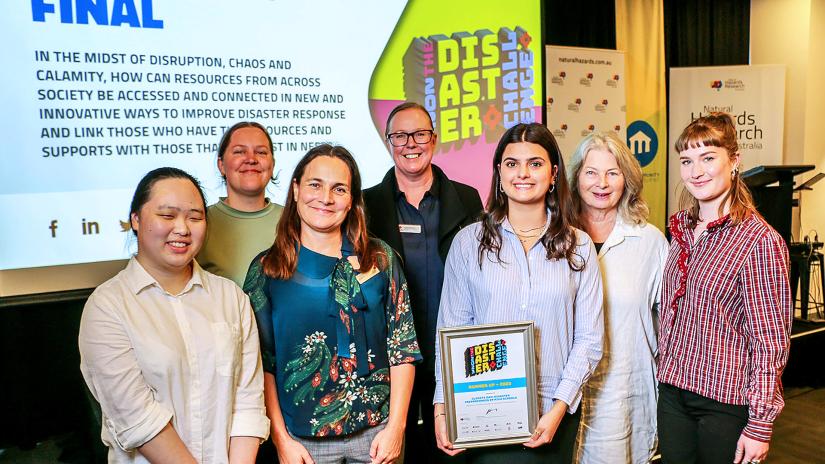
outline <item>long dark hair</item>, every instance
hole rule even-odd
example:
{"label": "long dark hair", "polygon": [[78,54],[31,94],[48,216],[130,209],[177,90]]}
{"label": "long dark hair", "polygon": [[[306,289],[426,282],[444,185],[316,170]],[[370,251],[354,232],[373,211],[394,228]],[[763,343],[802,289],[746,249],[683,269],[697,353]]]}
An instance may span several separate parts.
{"label": "long dark hair", "polygon": [[566,259],[570,268],[574,271],[581,271],[584,267],[584,259],[576,253],[576,233],[572,225],[575,221],[572,200],[559,147],[549,130],[540,123],[517,124],[506,131],[498,143],[493,160],[493,174],[486,209],[482,216],[480,240],[478,254],[480,268],[484,259],[493,253],[497,262],[501,262],[500,256],[502,237],[499,226],[508,213],[509,198],[499,190],[501,179],[499,170],[504,151],[509,144],[527,142],[539,145],[547,151],[552,166],[557,166],[557,178],[554,189],[545,195],[545,207],[550,210],[550,225],[540,240],[546,249],[547,260]]}
{"label": "long dark hair", "polygon": [[[322,144],[311,149],[298,162],[292,175],[290,184],[300,182],[308,165],[318,157],[326,156],[343,161],[349,169],[351,182],[350,189],[352,201],[351,207],[341,227],[342,231],[352,244],[362,271],[368,270],[375,266],[384,269],[388,263],[380,245],[370,240],[367,232],[360,174],[354,158],[344,147]],[[294,194],[294,189],[290,186],[282,214],[277,227],[277,233],[274,243],[262,260],[264,273],[273,278],[285,280],[291,278],[297,268],[297,246],[300,242],[301,223]]]}

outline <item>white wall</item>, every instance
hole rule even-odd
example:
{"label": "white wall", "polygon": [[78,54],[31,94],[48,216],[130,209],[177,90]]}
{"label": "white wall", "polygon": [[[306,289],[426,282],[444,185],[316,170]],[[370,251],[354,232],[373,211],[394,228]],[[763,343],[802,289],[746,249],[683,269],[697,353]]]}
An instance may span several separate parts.
{"label": "white wall", "polygon": [[[805,124],[804,163],[809,164],[814,164],[818,167],[815,172],[825,172],[825,88],[823,84],[825,80],[825,0],[811,0],[810,41],[807,77]],[[825,179],[816,184],[813,191],[802,193],[801,227],[802,234],[806,234],[813,229],[817,231],[821,242],[825,240]]]}
{"label": "white wall", "polygon": [[[805,181],[818,171],[825,171],[825,91],[821,84],[825,75],[825,0],[751,0],[750,45],[751,64],[783,64],[787,66],[784,142],[784,164],[814,164],[818,168],[811,173],[804,174],[798,181]],[[813,192],[805,192],[802,197],[802,207],[795,222],[801,228],[801,234],[794,229],[794,238],[799,241],[811,228],[820,231],[820,241],[825,239],[825,181],[816,185]]]}

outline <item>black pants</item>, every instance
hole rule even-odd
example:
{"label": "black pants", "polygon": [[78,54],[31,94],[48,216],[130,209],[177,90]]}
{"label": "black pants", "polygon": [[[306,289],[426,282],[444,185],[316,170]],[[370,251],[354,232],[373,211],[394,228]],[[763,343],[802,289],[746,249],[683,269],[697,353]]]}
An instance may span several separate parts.
{"label": "black pants", "polygon": [[499,446],[484,448],[470,449],[463,454],[467,454],[467,462],[474,464],[571,464],[573,460],[575,441],[578,432],[581,416],[580,408],[573,414],[565,414],[551,442],[537,448],[527,448],[520,444],[516,445]]}
{"label": "black pants", "polygon": [[[426,362],[415,366],[416,370],[414,384],[407,416],[407,423],[405,437],[404,460],[405,464],[433,463],[465,464],[463,453],[452,458],[437,448],[434,430],[434,412],[433,401],[435,386],[435,379],[434,370],[427,366]],[[418,425],[419,410],[423,424]]]}
{"label": "black pants", "polygon": [[708,464],[722,463],[729,464],[733,462],[737,442],[748,419],[748,406],[725,404],[667,384],[660,384],[657,413],[658,423],[659,449],[664,464],[672,463],[677,464],[697,463]]}

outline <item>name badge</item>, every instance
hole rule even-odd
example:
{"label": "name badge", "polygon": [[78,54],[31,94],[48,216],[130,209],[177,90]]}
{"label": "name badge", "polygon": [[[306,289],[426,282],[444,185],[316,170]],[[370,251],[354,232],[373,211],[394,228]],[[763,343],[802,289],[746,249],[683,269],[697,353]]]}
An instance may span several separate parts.
{"label": "name badge", "polygon": [[409,233],[420,234],[421,232],[421,225],[413,224],[399,224],[399,229],[401,233]]}

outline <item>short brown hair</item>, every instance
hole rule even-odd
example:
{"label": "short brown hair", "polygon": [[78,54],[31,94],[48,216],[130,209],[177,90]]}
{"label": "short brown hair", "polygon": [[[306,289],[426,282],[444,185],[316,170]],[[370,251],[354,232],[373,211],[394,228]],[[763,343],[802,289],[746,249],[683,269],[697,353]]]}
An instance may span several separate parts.
{"label": "short brown hair", "polygon": [[430,123],[431,129],[434,129],[434,126],[432,118],[428,110],[422,105],[416,102],[409,101],[400,104],[395,107],[389,114],[386,122],[384,134],[386,138],[389,134],[389,128],[392,121],[396,114],[402,111],[410,109],[416,109],[422,111],[427,117]]}

